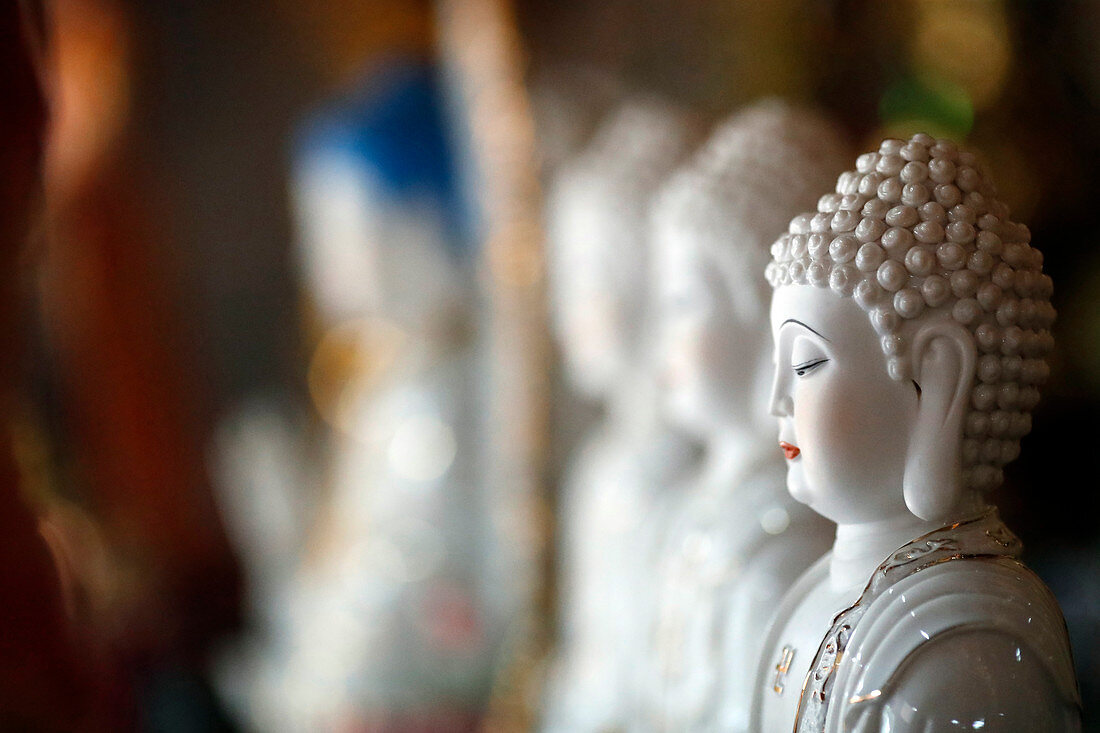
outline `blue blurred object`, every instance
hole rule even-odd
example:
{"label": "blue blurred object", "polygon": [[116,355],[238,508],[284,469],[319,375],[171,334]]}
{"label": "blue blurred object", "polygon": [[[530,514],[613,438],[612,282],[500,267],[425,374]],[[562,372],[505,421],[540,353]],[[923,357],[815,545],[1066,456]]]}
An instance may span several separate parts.
{"label": "blue blurred object", "polygon": [[396,205],[401,199],[429,197],[441,208],[447,225],[447,244],[454,254],[464,257],[471,251],[470,213],[460,187],[455,141],[449,131],[443,87],[439,72],[433,65],[410,59],[393,59],[376,65],[345,95],[322,105],[306,118],[296,135],[294,159],[302,160],[320,153],[341,154],[357,161],[372,172],[382,186],[381,191],[393,198]]}
{"label": "blue blurred object", "polygon": [[[231,423],[222,445],[226,515],[249,570],[254,618],[264,637],[227,662],[221,687],[254,728],[292,730],[362,729],[460,731],[474,728],[488,697],[504,630],[512,614],[510,580],[501,577],[493,515],[484,480],[484,373],[470,221],[442,79],[431,65],[403,58],[376,65],[351,90],[309,112],[294,141],[290,187],[299,232],[297,256],[313,317],[308,372],[309,395],[322,422],[312,455],[297,454],[267,410]],[[303,480],[286,480],[312,458]]]}

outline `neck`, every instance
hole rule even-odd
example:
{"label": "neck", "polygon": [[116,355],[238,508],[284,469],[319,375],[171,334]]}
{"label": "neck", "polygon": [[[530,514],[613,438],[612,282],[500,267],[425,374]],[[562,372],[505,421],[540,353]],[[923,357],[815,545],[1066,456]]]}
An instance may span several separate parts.
{"label": "neck", "polygon": [[835,591],[863,588],[876,568],[894,551],[911,540],[941,527],[943,523],[936,521],[924,521],[910,514],[908,516],[875,522],[838,525],[829,570],[830,584]]}

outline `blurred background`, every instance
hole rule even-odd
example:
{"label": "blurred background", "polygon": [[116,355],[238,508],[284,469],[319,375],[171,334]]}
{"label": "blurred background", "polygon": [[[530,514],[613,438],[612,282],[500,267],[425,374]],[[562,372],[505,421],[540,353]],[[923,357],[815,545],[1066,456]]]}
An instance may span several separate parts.
{"label": "blurred background", "polygon": [[29,598],[5,626],[13,664],[2,700],[7,717],[35,729],[446,731],[529,729],[537,715],[540,669],[554,638],[555,479],[589,406],[562,385],[546,318],[541,192],[560,163],[581,150],[604,115],[630,95],[659,95],[682,105],[705,126],[769,94],[816,106],[834,117],[861,151],[920,130],[963,141],[984,156],[1015,219],[1028,223],[1057,289],[1053,379],[997,501],[1028,549],[1025,558],[1060,597],[1074,647],[1088,725],[1100,730],[1100,528],[1091,509],[1096,470],[1088,446],[1100,405],[1100,240],[1093,199],[1100,183],[1100,6],[1090,2],[775,0],[769,3],[698,0],[567,0],[172,2],[161,0],[50,0],[6,6],[3,120],[5,179],[5,407],[13,448],[3,467],[13,528],[4,541],[5,593]]}

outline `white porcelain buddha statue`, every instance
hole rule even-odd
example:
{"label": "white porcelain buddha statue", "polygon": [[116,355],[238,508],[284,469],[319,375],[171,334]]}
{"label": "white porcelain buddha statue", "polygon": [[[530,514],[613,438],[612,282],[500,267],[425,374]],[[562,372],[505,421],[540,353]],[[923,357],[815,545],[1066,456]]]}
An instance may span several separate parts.
{"label": "white porcelain buddha statue", "polygon": [[1017,456],[1049,368],[1043,358],[1051,350],[1051,284],[1026,227],[1012,221],[974,155],[920,133],[907,141],[887,140],[839,178],[835,192],[821,196],[816,213],[799,214],[773,248],[766,275],[775,289],[771,312],[776,368],[772,401],[792,495],[839,525],[833,550],[799,579],[782,603],[766,641],[754,692],[754,731],[1073,731],[1081,728],[1078,695],[1063,617],[1050,591],[1017,559],[1021,546],[988,503],[988,493],[1002,482],[1002,468]]}
{"label": "white porcelain buddha statue", "polygon": [[[314,486],[296,487],[294,508],[307,517],[294,527],[297,547],[262,598],[261,637],[242,657],[236,680],[243,712],[253,729],[279,731],[457,729],[471,727],[489,694],[514,583],[494,571],[508,550],[490,519],[493,507],[481,472],[484,456],[482,366],[474,326],[472,252],[460,232],[437,75],[432,68],[396,61],[365,76],[360,87],[312,112],[293,160],[292,197],[300,233],[298,252],[314,316],[322,334],[310,360],[309,388],[324,428],[316,434]],[[250,495],[255,504],[277,500],[266,481]]]}
{"label": "white porcelain buddha statue", "polygon": [[562,356],[564,375],[572,389],[603,408],[568,459],[559,495],[560,630],[544,700],[542,728],[554,731],[601,731],[623,727],[631,671],[644,651],[631,645],[641,634],[634,611],[649,591],[649,579],[638,546],[638,535],[660,492],[671,486],[692,454],[689,442],[669,430],[658,415],[654,363],[649,353],[645,313],[648,285],[646,213],[654,191],[687,151],[693,137],[693,125],[680,111],[656,100],[630,100],[601,122],[586,149],[562,165],[551,188],[548,204],[548,249],[552,323]]}
{"label": "white porcelain buddha statue", "polygon": [[644,644],[649,651],[636,705],[638,730],[747,730],[755,666],[773,610],[792,582],[830,547],[834,525],[793,500],[785,488],[783,458],[776,452],[767,404],[773,371],[770,333],[763,325],[771,293],[762,271],[775,233],[795,213],[812,204],[822,186],[829,185],[843,166],[847,154],[835,130],[821,118],[771,99],[741,112],[717,127],[707,143],[665,185],[654,207],[653,264],[662,400],[671,423],[704,442],[703,466],[674,490],[665,510],[655,513],[652,521],[661,525],[654,559],[657,599]]}

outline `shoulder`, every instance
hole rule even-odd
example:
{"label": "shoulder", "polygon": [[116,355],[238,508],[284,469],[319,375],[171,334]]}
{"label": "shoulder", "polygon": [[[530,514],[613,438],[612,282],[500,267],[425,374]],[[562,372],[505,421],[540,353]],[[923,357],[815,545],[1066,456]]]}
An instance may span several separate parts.
{"label": "shoulder", "polygon": [[[883,711],[924,700],[923,710],[951,715],[943,725],[959,716],[993,714],[1016,710],[1014,716],[1033,714],[1043,719],[1078,709],[1078,697],[1064,621],[1053,596],[1033,572],[1011,558],[974,558],[943,562],[921,570],[897,582],[871,602],[852,634],[844,662],[838,670],[834,694],[835,710],[849,722],[864,717],[871,708]],[[1033,729],[1020,721],[1013,730]],[[1061,724],[1053,730],[1068,729]]]}
{"label": "shoulder", "polygon": [[918,647],[895,672],[872,705],[849,707],[841,728],[862,733],[885,731],[917,731],[982,728],[986,731],[1054,733],[1080,730],[1079,708],[1073,700],[1069,700],[1037,651],[1001,630],[959,628],[943,633]]}

